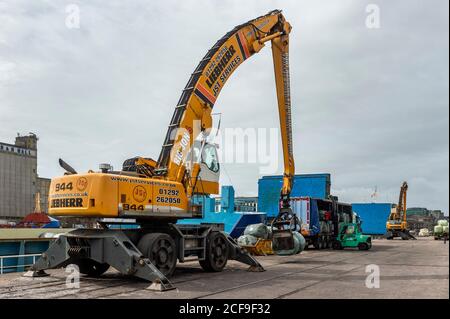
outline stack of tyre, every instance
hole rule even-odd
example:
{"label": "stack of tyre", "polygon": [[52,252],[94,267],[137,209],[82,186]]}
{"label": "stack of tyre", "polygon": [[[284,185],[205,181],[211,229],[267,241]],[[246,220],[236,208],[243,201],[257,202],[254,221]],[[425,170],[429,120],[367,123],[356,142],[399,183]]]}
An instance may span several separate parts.
{"label": "stack of tyre", "polygon": [[349,215],[347,214],[341,213],[343,214],[339,214],[339,222],[338,226],[339,228],[339,232],[341,231],[342,227],[342,225],[348,223],[352,222],[352,221]]}
{"label": "stack of tyre", "polygon": [[325,216],[326,212],[324,211],[320,211],[319,214],[319,218],[320,232],[317,237],[314,241],[313,244],[314,248],[319,249],[325,249],[332,248],[332,247],[334,228],[333,222],[330,220],[326,220]]}

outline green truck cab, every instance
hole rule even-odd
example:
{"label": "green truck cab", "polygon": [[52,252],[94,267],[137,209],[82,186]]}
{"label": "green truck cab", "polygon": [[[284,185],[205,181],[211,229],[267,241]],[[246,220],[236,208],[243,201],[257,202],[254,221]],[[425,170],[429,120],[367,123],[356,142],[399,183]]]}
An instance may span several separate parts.
{"label": "green truck cab", "polygon": [[333,249],[343,249],[348,247],[357,248],[360,250],[368,250],[372,247],[372,243],[371,236],[362,234],[360,224],[356,223],[345,223],[341,225],[338,235],[333,243]]}

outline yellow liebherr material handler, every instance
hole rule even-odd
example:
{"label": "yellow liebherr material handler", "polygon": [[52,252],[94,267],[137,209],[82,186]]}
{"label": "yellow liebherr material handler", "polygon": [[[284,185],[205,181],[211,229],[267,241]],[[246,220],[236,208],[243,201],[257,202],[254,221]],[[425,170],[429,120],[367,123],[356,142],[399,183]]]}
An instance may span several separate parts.
{"label": "yellow liebherr material handler", "polygon": [[393,239],[399,237],[404,240],[413,239],[417,239],[409,233],[407,221],[406,205],[406,201],[408,186],[407,182],[403,182],[403,183],[400,189],[398,204],[392,208],[388,219],[386,223],[387,232],[386,237],[388,239]]}
{"label": "yellow liebherr material handler", "polygon": [[112,171],[108,165],[101,166],[101,172],[78,173],[61,159],[60,164],[66,171],[64,176],[52,179],[49,197],[49,215],[101,218],[133,218],[141,227],[137,230],[125,230],[99,229],[77,230],[60,237],[33,267],[36,275],[44,270],[77,263],[81,272],[90,275],[100,275],[111,266],[126,274],[131,274],[160,284],[157,289],[168,289],[173,288],[166,277],[172,275],[178,259],[181,263],[189,256],[197,257],[202,267],[208,271],[221,271],[230,258],[249,264],[251,270],[262,271],[263,267],[217,227],[204,225],[175,225],[177,219],[199,217],[202,208],[194,204],[193,196],[200,194],[219,194],[219,164],[215,147],[207,141],[212,125],[211,111],[221,90],[230,76],[239,65],[263,48],[266,42],[271,42],[273,56],[284,160],[284,177],[280,200],[282,208],[278,220],[279,247],[290,246],[292,241],[290,230],[282,231],[284,224],[290,223],[289,195],[291,190],[294,165],[292,145],[289,70],[289,34],[292,28],[278,9],[236,27],[219,40],[207,53],[192,74],[175,108],[158,161],[148,158],[136,157],[125,161],[121,171]]}

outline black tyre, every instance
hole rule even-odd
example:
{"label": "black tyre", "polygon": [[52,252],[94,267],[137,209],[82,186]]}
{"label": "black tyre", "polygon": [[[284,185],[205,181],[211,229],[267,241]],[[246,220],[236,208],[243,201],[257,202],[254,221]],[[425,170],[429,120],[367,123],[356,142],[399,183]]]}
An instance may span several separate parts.
{"label": "black tyre", "polygon": [[167,277],[171,276],[175,270],[177,261],[177,253],[175,241],[167,234],[163,233],[149,233],[151,234],[146,234],[140,239],[137,247],[145,257],[149,259],[153,265],[155,265],[162,274]]}
{"label": "black tyre", "polygon": [[327,247],[325,248],[330,249],[332,248],[332,239],[329,237],[328,236],[327,243]]}
{"label": "black tyre", "polygon": [[341,250],[343,249],[342,244],[338,241],[334,241],[333,244],[333,249],[336,250]]}
{"label": "black tyre", "polygon": [[322,240],[322,249],[327,249],[328,247],[328,240],[325,236]]}
{"label": "black tyre", "polygon": [[366,243],[359,243],[358,245],[358,249],[361,250],[367,250],[369,249],[369,245]]}
{"label": "black tyre", "polygon": [[88,276],[93,277],[97,277],[101,275],[106,272],[109,268],[109,264],[104,263],[100,263],[90,259],[82,259],[78,261],[77,262],[76,264],[79,268],[79,272]]}
{"label": "black tyre", "polygon": [[320,249],[320,242],[319,237],[318,237],[314,239],[313,243],[313,247],[316,249]]}
{"label": "black tyre", "polygon": [[317,245],[316,243],[317,248],[315,249],[321,250],[322,248],[322,242],[320,237],[318,238],[317,239]]}
{"label": "black tyre", "polygon": [[228,242],[226,238],[222,233],[218,232],[213,232],[208,235],[206,246],[206,255],[204,260],[199,260],[200,265],[205,271],[210,272],[221,272],[226,265],[228,260],[229,250]]}

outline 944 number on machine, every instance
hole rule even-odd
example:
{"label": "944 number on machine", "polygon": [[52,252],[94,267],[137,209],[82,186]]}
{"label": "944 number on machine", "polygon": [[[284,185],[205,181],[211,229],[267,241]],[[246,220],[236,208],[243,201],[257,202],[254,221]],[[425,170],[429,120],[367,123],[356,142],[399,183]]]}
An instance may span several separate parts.
{"label": "944 number on machine", "polygon": [[57,183],[55,186],[55,191],[58,192],[58,191],[71,190],[73,189],[73,185],[72,182],[68,182],[70,183]]}
{"label": "944 number on machine", "polygon": [[145,205],[139,205],[131,204],[133,205],[127,204],[123,204],[122,208],[124,209],[122,210],[138,210],[143,211],[145,207],[143,206]]}

